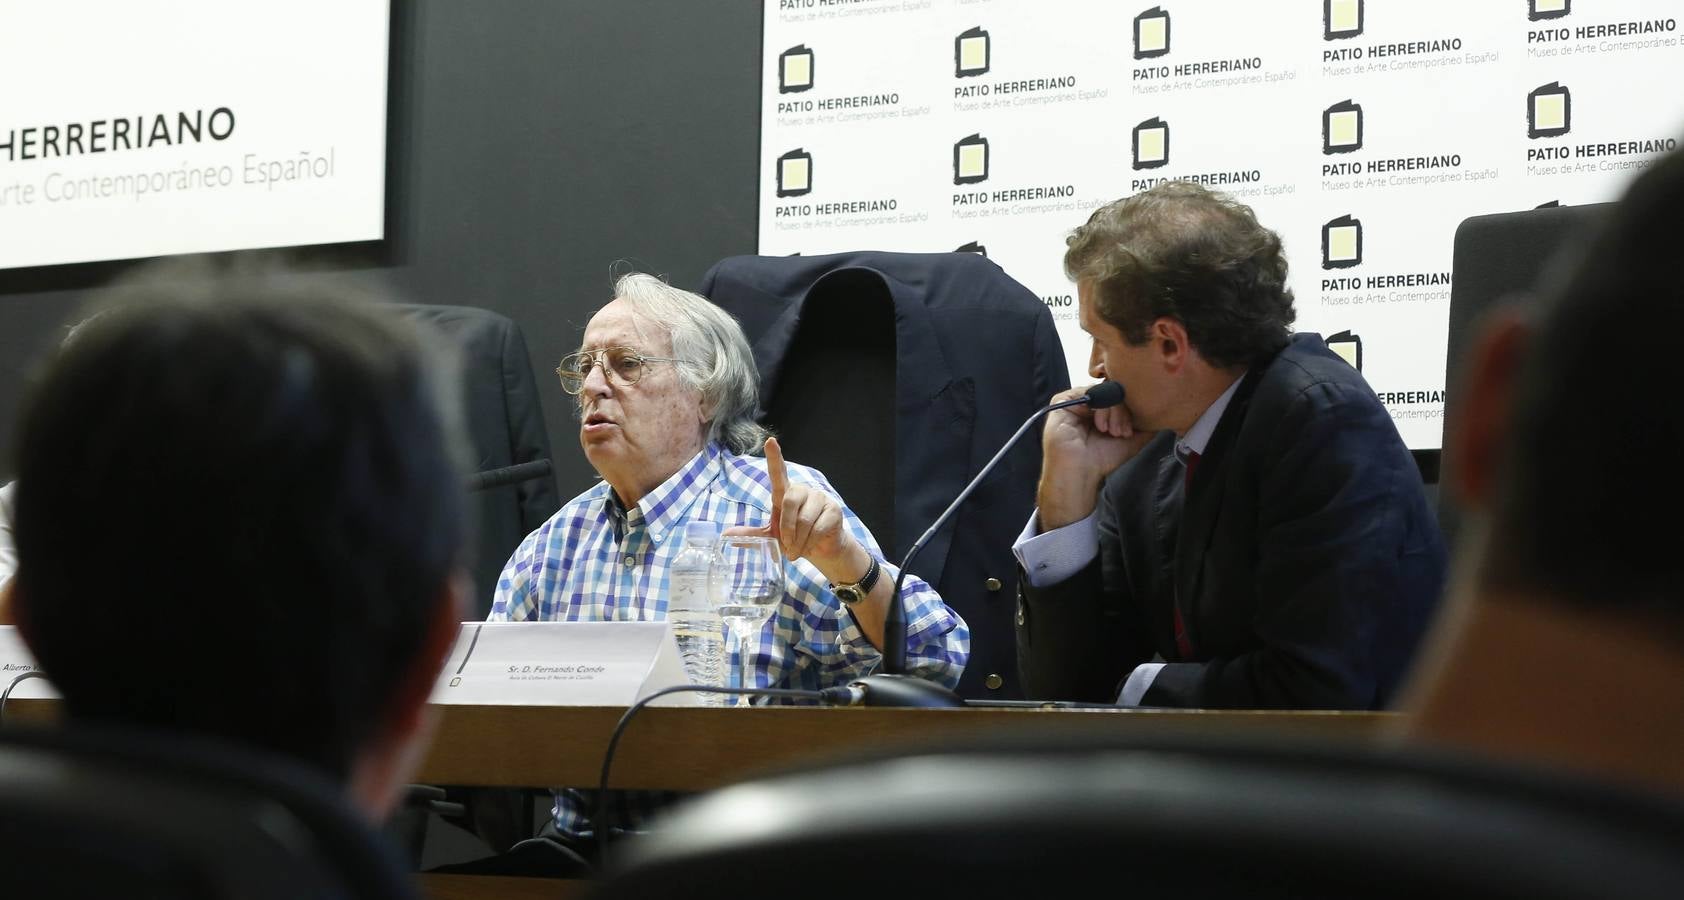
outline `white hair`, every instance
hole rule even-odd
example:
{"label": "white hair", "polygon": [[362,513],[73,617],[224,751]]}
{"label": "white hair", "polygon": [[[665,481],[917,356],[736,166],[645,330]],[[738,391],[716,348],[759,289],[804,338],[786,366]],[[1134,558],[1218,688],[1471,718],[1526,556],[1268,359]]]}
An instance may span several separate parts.
{"label": "white hair", "polygon": [[615,299],[624,301],[636,315],[667,330],[680,379],[689,388],[698,392],[709,417],[708,441],[717,441],[738,455],[759,452],[769,432],[754,420],[758,397],[758,375],[749,344],[737,320],[703,296],[674,287],[649,274],[635,272],[620,277],[615,285]]}

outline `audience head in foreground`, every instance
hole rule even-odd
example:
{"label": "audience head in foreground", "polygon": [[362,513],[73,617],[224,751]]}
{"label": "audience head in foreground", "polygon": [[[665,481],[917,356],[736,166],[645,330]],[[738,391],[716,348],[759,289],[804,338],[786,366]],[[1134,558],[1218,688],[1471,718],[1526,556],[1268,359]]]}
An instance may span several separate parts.
{"label": "audience head in foreground", "polygon": [[1676,244],[1684,229],[1684,156],[1672,153],[1634,183],[1568,277],[1549,289],[1532,315],[1509,307],[1491,315],[1468,360],[1455,416],[1446,431],[1447,487],[1470,512],[1450,605],[1412,697],[1416,731],[1428,739],[1684,791],[1684,561],[1677,518],[1684,499],[1684,407],[1669,395],[1678,336],[1684,333],[1684,291],[1675,269]]}
{"label": "audience head in foreground", "polygon": [[465,508],[449,367],[413,327],[343,289],[271,275],[225,275],[172,267],[114,289],[52,360],[26,400],[19,428],[15,514],[19,564],[14,584],[18,625],[75,720],[215,737],[291,757],[346,785],[353,800],[375,816],[387,808],[424,748],[428,730],[423,707],[461,616]]}

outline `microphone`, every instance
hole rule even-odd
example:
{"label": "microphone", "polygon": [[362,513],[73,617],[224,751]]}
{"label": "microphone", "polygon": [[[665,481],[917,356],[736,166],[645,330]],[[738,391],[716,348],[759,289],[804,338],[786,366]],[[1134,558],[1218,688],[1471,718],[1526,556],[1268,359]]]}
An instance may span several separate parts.
{"label": "microphone", "polygon": [[1125,398],[1125,389],[1121,383],[1112,381],[1104,381],[1092,387],[1080,398],[1053,405],[1043,412],[1048,412],[1086,403],[1090,408],[1095,410],[1107,408],[1121,404]]}
{"label": "microphone", "polygon": [[961,708],[968,704],[947,688],[925,679],[903,675],[879,675],[861,677],[843,686],[820,690],[821,702],[834,706],[863,706],[909,708]]}
{"label": "microphone", "polygon": [[939,529],[949,521],[957,510],[1031,427],[1050,412],[1085,404],[1091,409],[1103,409],[1121,404],[1125,397],[1124,386],[1117,382],[1104,381],[1088,389],[1083,396],[1050,405],[1037,411],[1028,418],[971,480],[952,502],[913,544],[901,563],[885,619],[882,675],[867,676],[850,683],[849,688],[857,690],[857,700],[850,694],[851,705],[884,706],[954,707],[964,706],[964,701],[945,688],[923,680],[905,677],[906,625],[901,596],[902,586],[912,561]]}
{"label": "microphone", "polygon": [[476,473],[466,479],[465,485],[468,492],[477,492],[493,489],[548,476],[552,473],[552,462],[547,458],[541,458],[533,461]]}

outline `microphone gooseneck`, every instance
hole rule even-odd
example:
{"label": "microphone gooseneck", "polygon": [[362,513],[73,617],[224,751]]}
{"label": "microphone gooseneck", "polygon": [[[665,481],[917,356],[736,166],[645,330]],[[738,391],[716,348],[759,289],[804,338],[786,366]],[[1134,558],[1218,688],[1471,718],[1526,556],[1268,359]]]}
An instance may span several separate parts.
{"label": "microphone gooseneck", "polygon": [[[1050,412],[1085,404],[1092,409],[1103,409],[1123,403],[1125,391],[1121,383],[1106,381],[1093,386],[1082,396],[1051,405],[1036,411],[1023,423],[910,548],[900,564],[885,619],[882,673],[886,676],[901,676],[905,669],[906,637],[905,614],[901,599],[903,583],[912,561],[939,529],[949,521],[963,502],[967,499],[1030,428]],[[868,682],[884,676],[874,676],[860,681],[867,689],[866,705],[963,705],[955,694],[952,703],[918,702],[892,702],[903,694],[896,690],[881,690],[880,704],[874,704]],[[933,700],[920,690],[918,699]]]}
{"label": "microphone gooseneck", "polygon": [[465,482],[465,488],[469,493],[494,489],[526,481],[549,476],[552,471],[552,463],[547,457],[532,461],[477,473],[468,476]]}

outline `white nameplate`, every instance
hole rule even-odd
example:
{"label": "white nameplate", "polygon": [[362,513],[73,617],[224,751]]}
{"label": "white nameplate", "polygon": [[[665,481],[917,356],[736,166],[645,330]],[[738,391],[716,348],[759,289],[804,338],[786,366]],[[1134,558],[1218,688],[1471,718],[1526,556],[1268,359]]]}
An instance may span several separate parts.
{"label": "white nameplate", "polygon": [[[0,692],[4,690],[15,678],[26,672],[35,671],[39,668],[14,626],[0,626]],[[32,678],[19,683],[9,696],[15,699],[55,699],[60,696],[47,680],[42,678]]]}
{"label": "white nameplate", "polygon": [[[666,622],[549,622],[507,623],[465,622],[430,700],[439,704],[628,706],[661,688],[688,683],[674,639]],[[654,701],[653,706],[698,706],[700,694],[680,693]]]}

